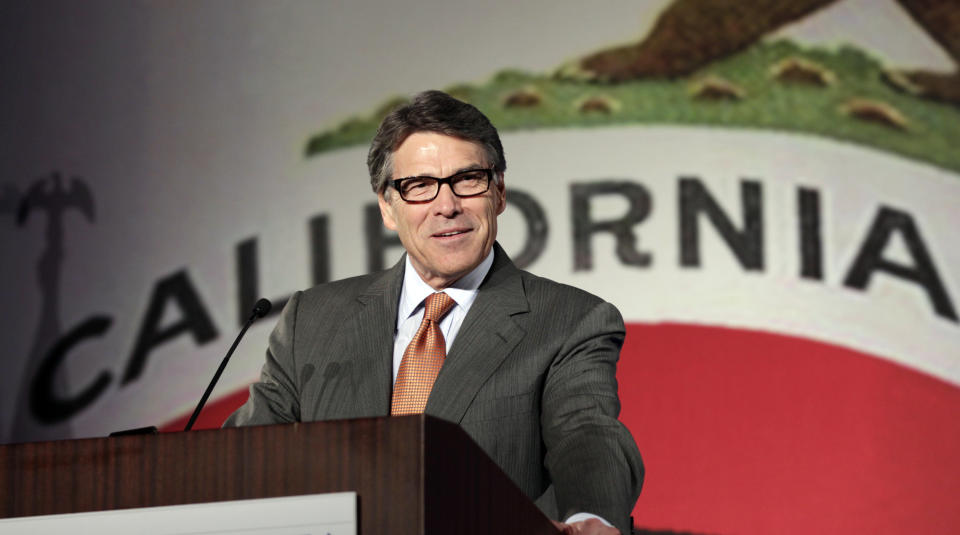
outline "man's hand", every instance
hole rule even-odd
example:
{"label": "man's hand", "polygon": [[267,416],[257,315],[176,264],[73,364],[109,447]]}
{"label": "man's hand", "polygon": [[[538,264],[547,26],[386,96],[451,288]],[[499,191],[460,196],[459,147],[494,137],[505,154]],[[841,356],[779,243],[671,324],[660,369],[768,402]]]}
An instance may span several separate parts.
{"label": "man's hand", "polygon": [[567,524],[559,522],[553,521],[554,525],[565,535],[621,535],[619,530],[613,527],[608,526],[596,518],[591,518],[586,520]]}

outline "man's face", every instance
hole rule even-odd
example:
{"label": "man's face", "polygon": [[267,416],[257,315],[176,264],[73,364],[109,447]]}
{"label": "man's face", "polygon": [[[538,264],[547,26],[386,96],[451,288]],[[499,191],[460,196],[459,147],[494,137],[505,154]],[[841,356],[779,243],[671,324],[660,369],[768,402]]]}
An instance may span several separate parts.
{"label": "man's face", "polygon": [[[448,184],[441,185],[437,196],[433,201],[417,204],[404,201],[397,191],[390,189],[388,201],[381,193],[379,203],[384,224],[388,229],[395,230],[408,253],[411,263],[423,280],[435,289],[444,289],[479,265],[489,252],[495,240],[497,231],[496,218],[505,208],[505,191],[502,178],[498,185],[491,182],[488,192],[474,197],[461,198],[454,195]],[[453,137],[431,132],[419,132],[411,135],[402,143],[393,156],[393,179],[420,176],[444,178],[465,170],[490,167],[479,144]]]}

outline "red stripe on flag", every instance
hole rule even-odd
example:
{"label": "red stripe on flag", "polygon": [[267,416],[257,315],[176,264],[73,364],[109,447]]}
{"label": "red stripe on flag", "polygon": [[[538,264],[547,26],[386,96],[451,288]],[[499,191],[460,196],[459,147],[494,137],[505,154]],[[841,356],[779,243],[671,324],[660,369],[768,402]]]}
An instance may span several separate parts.
{"label": "red stripe on flag", "polygon": [[960,388],[888,361],[848,349],[794,337],[732,329],[672,324],[630,324],[618,374],[623,408],[621,418],[631,430],[643,454],[647,468],[646,483],[634,514],[637,525],[709,533],[960,533]]}

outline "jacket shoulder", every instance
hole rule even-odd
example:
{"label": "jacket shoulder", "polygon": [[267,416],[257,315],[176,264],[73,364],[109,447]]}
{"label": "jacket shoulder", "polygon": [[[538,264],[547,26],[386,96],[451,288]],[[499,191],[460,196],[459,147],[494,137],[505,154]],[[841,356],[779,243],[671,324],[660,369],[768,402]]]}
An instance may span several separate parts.
{"label": "jacket shoulder", "polygon": [[389,276],[388,270],[347,278],[320,284],[300,292],[299,298],[301,306],[322,303],[326,306],[345,305],[354,302],[359,296],[368,292],[372,286],[383,283],[385,278]]}
{"label": "jacket shoulder", "polygon": [[592,308],[606,301],[602,298],[579,288],[530,273],[520,269],[524,289],[531,304],[540,303],[549,306],[573,306],[587,308]]}

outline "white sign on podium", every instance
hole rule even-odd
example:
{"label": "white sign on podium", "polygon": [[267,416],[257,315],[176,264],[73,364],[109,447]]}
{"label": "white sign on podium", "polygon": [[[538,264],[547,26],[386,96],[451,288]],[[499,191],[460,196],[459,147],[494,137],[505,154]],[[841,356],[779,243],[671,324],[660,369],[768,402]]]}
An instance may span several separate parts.
{"label": "white sign on podium", "polygon": [[116,510],[0,519],[0,533],[39,535],[71,533],[132,533],[150,535],[357,535],[357,498],[355,492],[342,492],[310,495]]}

